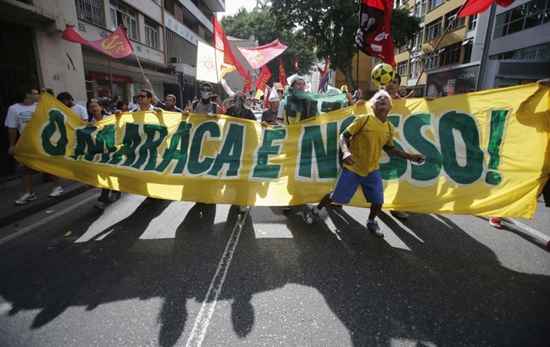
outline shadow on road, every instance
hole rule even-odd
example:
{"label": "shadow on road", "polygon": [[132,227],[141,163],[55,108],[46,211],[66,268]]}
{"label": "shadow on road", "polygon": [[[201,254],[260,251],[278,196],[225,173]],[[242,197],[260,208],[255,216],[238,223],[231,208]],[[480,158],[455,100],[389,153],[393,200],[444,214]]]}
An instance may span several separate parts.
{"label": "shadow on road", "polygon": [[[386,214],[381,219],[412,251],[397,249],[367,233],[362,224],[343,210],[330,213],[330,218],[354,250],[353,255],[345,251],[342,242],[322,225],[305,226],[301,219],[291,217],[281,224],[291,232],[291,238],[256,238],[253,221],[248,220],[218,301],[231,301],[231,322],[236,335],[243,339],[254,331],[259,314],[268,314],[255,308],[252,300],[256,294],[269,292],[291,284],[313,288],[321,295],[332,312],[345,326],[354,346],[392,345],[395,341],[414,341],[418,344],[453,345],[546,345],[547,337],[550,277],[520,273],[504,268],[490,249],[479,243],[445,216],[415,215],[403,223],[424,241],[421,242]],[[21,310],[40,309],[30,329],[45,326],[70,306],[85,306],[89,311],[103,304],[124,300],[159,297],[164,299],[158,318],[160,326],[158,341],[161,346],[172,346],[181,341],[183,333],[189,329],[187,301],[191,299],[202,302],[235,222],[236,209],[231,209],[227,222],[209,225],[208,232],[195,232],[194,226],[203,218],[195,211],[190,211],[173,239],[147,240],[138,239],[152,219],[159,215],[168,205],[162,201],[144,201],[131,216],[118,223],[103,239],[79,244],[23,262],[15,273],[11,262],[0,264],[0,295],[13,306],[12,315]],[[293,317],[315,322],[319,332],[330,336],[333,326],[311,311],[312,317]],[[285,306],[285,302],[274,302],[275,306]],[[269,319],[280,320],[276,314]]]}

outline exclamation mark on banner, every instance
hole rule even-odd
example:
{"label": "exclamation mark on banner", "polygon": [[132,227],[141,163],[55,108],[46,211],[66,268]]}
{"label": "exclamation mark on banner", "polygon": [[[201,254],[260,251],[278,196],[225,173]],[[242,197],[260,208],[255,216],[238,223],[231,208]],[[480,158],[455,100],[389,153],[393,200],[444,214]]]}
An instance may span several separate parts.
{"label": "exclamation mark on banner", "polygon": [[498,167],[500,163],[500,149],[502,142],[506,122],[506,118],[509,112],[508,110],[491,110],[490,136],[488,146],[488,152],[490,157],[488,166],[488,170],[485,181],[489,184],[493,185],[497,185],[501,182],[502,178],[501,174],[498,171]]}

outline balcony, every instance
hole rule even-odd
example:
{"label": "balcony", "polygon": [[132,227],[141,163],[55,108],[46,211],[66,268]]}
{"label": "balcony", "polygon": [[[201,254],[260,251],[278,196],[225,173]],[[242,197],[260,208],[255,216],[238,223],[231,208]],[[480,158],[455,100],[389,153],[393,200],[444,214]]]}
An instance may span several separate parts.
{"label": "balcony", "polygon": [[225,0],[204,0],[204,3],[214,12],[224,12],[225,10]]}
{"label": "balcony", "polygon": [[182,5],[189,11],[187,14],[184,11],[184,18],[188,14],[190,18],[186,18],[190,22],[197,20],[205,27],[211,32],[213,31],[213,27],[211,22],[211,18],[207,18],[207,16],[190,0],[179,0]]}

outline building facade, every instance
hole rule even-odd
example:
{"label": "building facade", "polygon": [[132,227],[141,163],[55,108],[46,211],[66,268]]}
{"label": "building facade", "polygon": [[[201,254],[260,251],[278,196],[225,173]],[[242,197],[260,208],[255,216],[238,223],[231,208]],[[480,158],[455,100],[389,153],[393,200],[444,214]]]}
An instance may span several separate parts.
{"label": "building facade", "polygon": [[481,85],[483,89],[487,88],[500,87],[535,81],[544,78],[550,78],[550,0],[515,0],[508,8],[496,7],[494,23],[491,29],[491,36],[486,67]]}
{"label": "building facade", "polygon": [[[63,91],[69,91],[78,103],[84,104],[90,97],[110,97],[130,101],[140,88],[148,87],[137,61],[141,61],[145,75],[150,82],[156,95],[161,98],[168,93],[176,94],[180,106],[193,97],[195,90],[196,47],[199,39],[211,44],[213,30],[210,17],[216,12],[224,12],[226,0],[1,0],[0,5],[0,45],[3,53],[0,59],[0,71],[4,77],[0,83],[0,118],[3,122],[8,107],[18,99],[18,95],[33,88],[52,88],[56,94]],[[136,54],[123,59],[113,59],[88,48],[63,40],[60,36],[67,25],[73,25],[86,39],[95,40],[108,35],[120,25],[125,27]],[[12,174],[15,166],[13,159],[7,156],[7,131],[3,126],[0,135],[0,177]]]}
{"label": "building facade", "polygon": [[483,89],[513,85],[550,77],[550,0],[517,0],[507,7],[496,6],[479,15],[466,18],[457,18],[456,15],[463,2],[462,0],[400,0],[395,6],[409,9],[412,14],[421,19],[421,29],[409,45],[396,49],[396,59],[398,71],[402,77],[402,85],[409,90],[414,90],[416,96],[443,96]]}
{"label": "building facade", "polygon": [[421,20],[420,29],[408,45],[396,48],[396,57],[397,69],[402,77],[402,86],[409,91],[414,91],[414,96],[441,96],[472,91],[476,89],[477,78],[482,56],[488,17],[487,13],[481,15],[458,19],[457,14],[464,0],[401,0],[395,3],[396,7],[405,8]]}

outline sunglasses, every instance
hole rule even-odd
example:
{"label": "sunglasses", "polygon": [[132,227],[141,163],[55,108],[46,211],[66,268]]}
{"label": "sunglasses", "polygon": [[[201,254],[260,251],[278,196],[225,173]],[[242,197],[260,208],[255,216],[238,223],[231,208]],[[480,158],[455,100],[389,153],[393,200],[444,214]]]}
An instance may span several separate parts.
{"label": "sunglasses", "polygon": [[141,95],[137,95],[137,98],[146,98],[147,96],[148,95],[144,95],[140,94]]}

